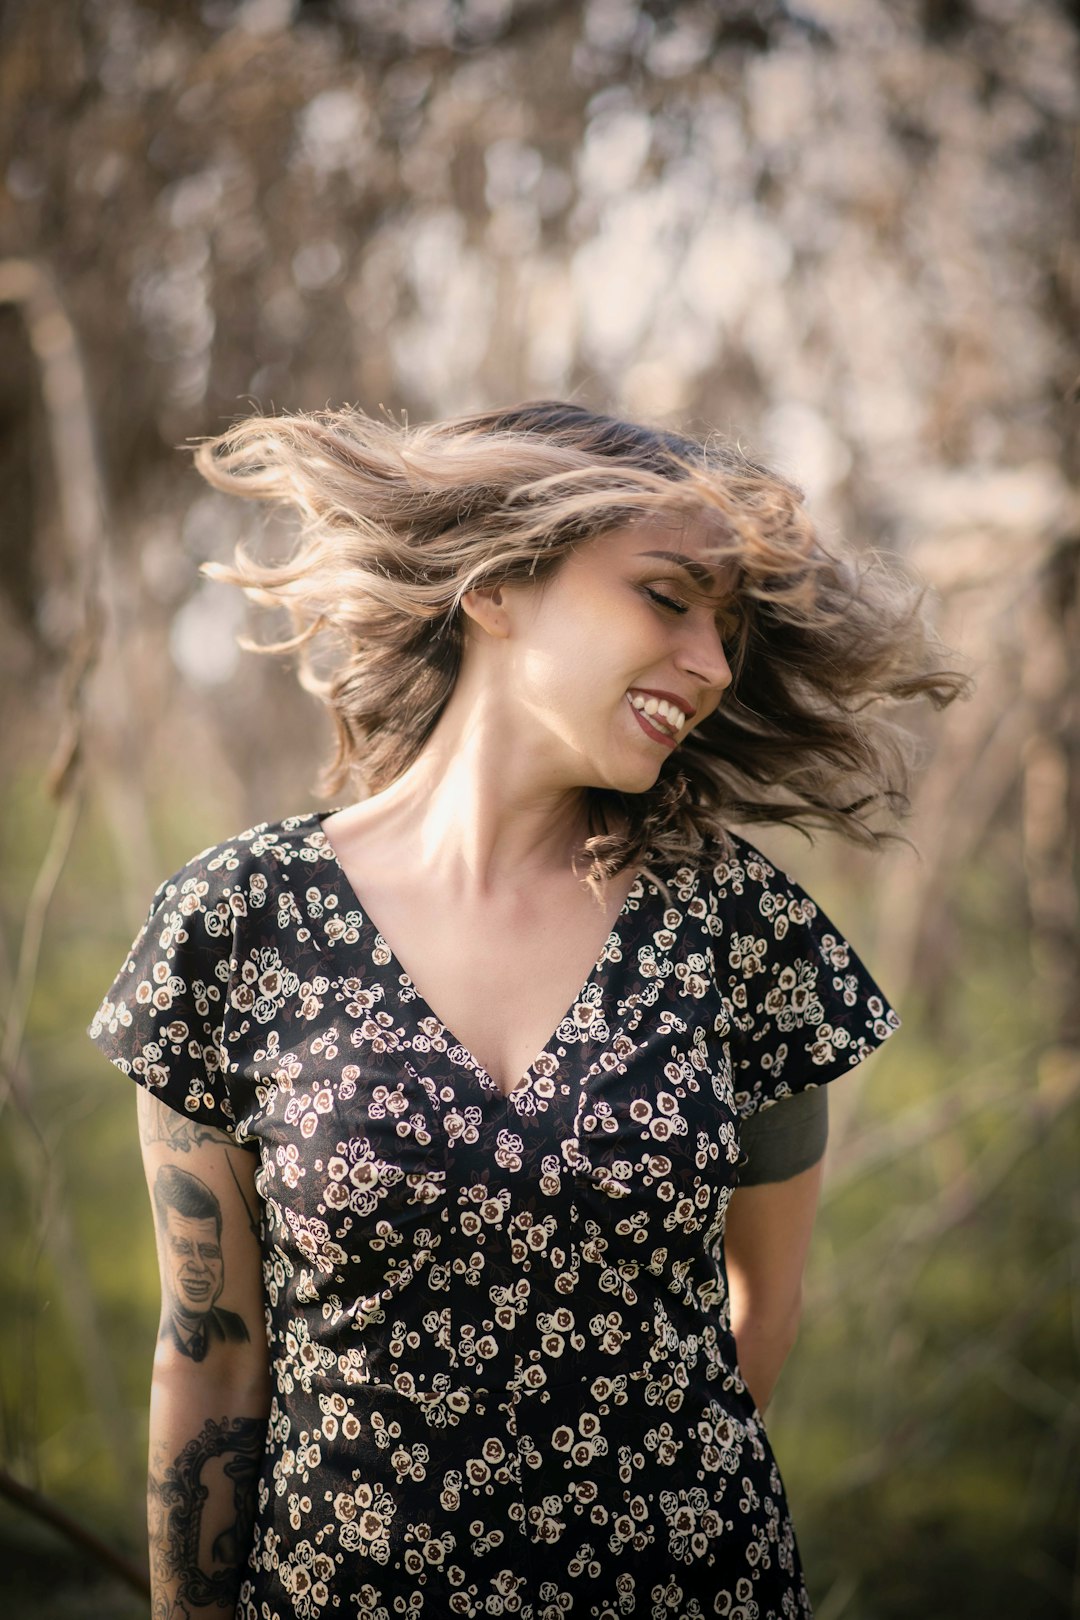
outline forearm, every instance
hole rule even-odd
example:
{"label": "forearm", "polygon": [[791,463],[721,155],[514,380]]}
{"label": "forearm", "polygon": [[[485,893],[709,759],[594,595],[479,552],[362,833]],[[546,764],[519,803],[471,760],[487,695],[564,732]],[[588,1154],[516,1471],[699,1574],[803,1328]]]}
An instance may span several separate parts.
{"label": "forearm", "polygon": [[759,1411],[763,1413],[772,1397],[782,1368],[796,1340],[798,1328],[798,1314],[769,1316],[745,1310],[732,1313],[732,1331],[735,1338],[738,1363],[741,1374]]}
{"label": "forearm", "polygon": [[184,1620],[188,1617],[231,1614],[235,1609],[253,1533],[257,1484],[264,1446],[270,1392],[262,1369],[254,1368],[251,1377],[222,1381],[174,1364],[155,1374],[151,1398],[148,1485],[148,1524],[153,1620]]}
{"label": "forearm", "polygon": [[725,1232],[725,1262],[731,1323],[740,1369],[759,1411],[764,1411],[771,1398],[781,1370],[797,1336],[802,1304],[802,1281],[823,1171],[821,1158],[808,1168],[779,1182],[739,1187],[729,1202]]}

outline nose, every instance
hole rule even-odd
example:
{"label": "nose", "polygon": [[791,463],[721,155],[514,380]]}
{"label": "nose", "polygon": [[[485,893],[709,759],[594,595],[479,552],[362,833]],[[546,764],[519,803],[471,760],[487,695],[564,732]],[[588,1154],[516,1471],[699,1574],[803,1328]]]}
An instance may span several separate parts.
{"label": "nose", "polygon": [[686,627],[677,658],[678,665],[689,677],[703,686],[720,693],[730,685],[734,677],[724,649],[722,634],[712,618]]}

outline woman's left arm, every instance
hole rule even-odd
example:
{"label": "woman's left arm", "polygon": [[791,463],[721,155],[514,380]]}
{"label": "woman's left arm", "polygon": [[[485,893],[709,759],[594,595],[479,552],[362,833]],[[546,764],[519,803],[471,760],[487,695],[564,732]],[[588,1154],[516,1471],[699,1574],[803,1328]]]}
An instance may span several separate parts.
{"label": "woman's left arm", "polygon": [[727,1211],[724,1242],[731,1308],[731,1324],[736,1343],[740,1371],[759,1411],[763,1412],[772,1396],[780,1371],[797,1337],[802,1301],[802,1283],[823,1177],[823,1158],[787,1180],[740,1187],[734,1192]]}

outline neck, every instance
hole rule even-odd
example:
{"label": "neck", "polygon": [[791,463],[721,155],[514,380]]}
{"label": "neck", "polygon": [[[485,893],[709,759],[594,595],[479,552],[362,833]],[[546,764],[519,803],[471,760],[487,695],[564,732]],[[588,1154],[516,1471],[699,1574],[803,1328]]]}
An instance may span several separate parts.
{"label": "neck", "polygon": [[541,878],[572,874],[571,858],[588,834],[584,792],[515,792],[512,786],[477,774],[466,762],[458,759],[440,776],[430,777],[426,769],[410,771],[370,803],[385,820],[386,827],[405,828],[413,862],[445,891],[483,896],[514,889]]}
{"label": "neck", "polygon": [[571,858],[588,835],[587,792],[577,781],[560,780],[554,740],[524,740],[504,718],[461,706],[449,707],[420,755],[400,778],[357,807],[357,820],[380,824],[389,843],[407,844],[411,864],[445,892],[479,900],[549,878],[572,877]]}

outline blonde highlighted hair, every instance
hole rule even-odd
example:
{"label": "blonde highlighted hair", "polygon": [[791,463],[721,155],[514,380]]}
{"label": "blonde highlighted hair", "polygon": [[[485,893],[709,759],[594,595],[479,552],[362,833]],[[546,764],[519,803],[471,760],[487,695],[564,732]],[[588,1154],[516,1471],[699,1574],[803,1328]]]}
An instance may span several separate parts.
{"label": "blonde highlighted hair", "polygon": [[[331,710],[337,746],[318,788],[333,796],[351,779],[368,794],[389,786],[423,750],[454,688],[464,649],[462,596],[473,587],[548,581],[574,547],[642,518],[707,524],[710,560],[732,563],[738,629],[727,651],[734,678],[719,707],[666,757],[654,787],[638,795],[587,786],[586,882],[599,897],[605,879],[646,859],[674,867],[720,859],[732,850],[724,823],[777,823],[831,829],[856,843],[875,846],[900,834],[874,822],[882,813],[896,821],[906,813],[916,742],[885,709],[924,696],[938,709],[969,692],[970,676],[941,666],[944,652],[923,611],[928,588],[893,559],[826,546],[806,511],[801,488],[714,435],[706,443],[559,401],[540,401],[413,426],[370,417],[358,408],[245,419],[195,448],[197,469],[218,490],[293,507],[301,519],[294,553],[284,562],[263,563],[238,544],[233,565],[204,563],[203,574],[239,586],[259,605],[286,608],[295,633],[283,640],[243,646],[267,653],[298,651],[300,681]],[[317,672],[328,648],[331,673]]]}

